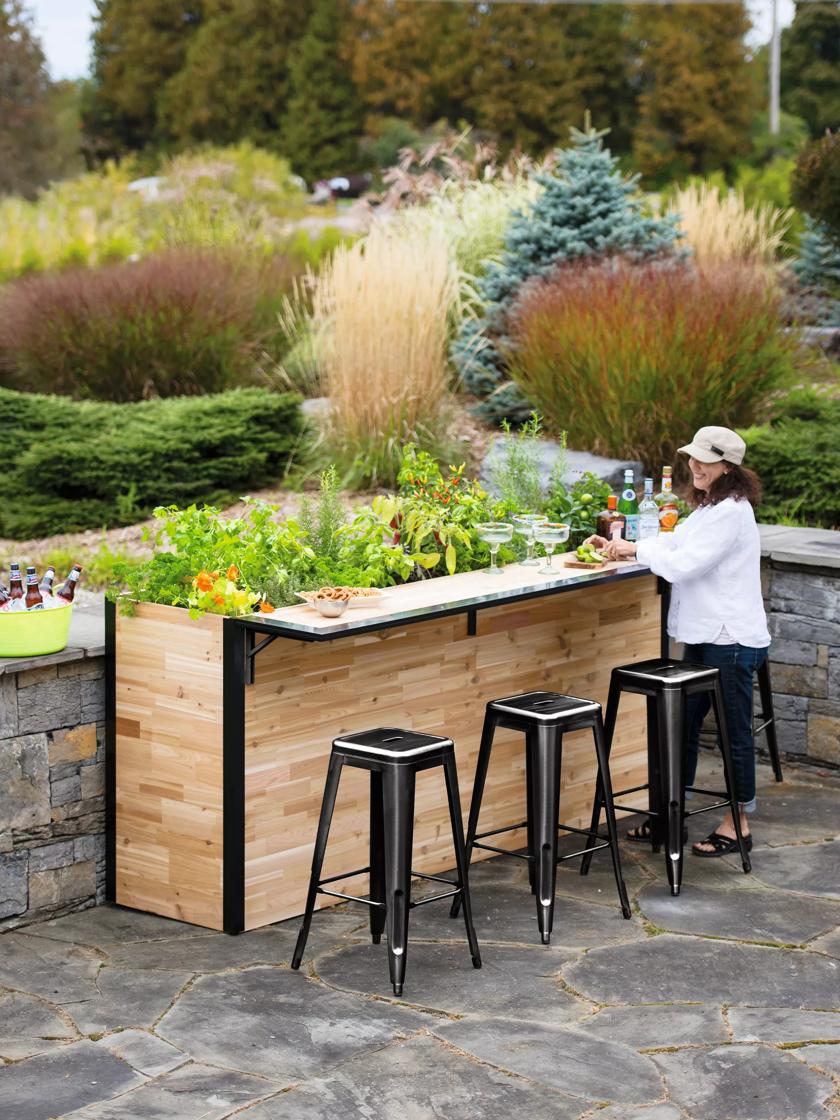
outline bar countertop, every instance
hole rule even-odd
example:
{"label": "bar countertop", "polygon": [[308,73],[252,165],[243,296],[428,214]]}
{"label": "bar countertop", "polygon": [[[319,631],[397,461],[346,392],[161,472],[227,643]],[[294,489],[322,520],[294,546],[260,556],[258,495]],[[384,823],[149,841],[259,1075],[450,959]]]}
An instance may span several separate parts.
{"label": "bar countertop", "polygon": [[609,562],[604,568],[596,570],[564,567],[562,562],[575,556],[570,553],[555,557],[556,574],[552,576],[540,574],[537,568],[515,563],[504,566],[497,576],[478,571],[428,579],[384,589],[384,598],[370,604],[363,601],[352,605],[338,618],[323,617],[314,608],[304,605],[280,608],[272,613],[255,615],[240,620],[245,627],[267,634],[306,641],[323,641],[373,630],[393,627],[409,622],[420,622],[453,614],[468,613],[493,606],[650,574],[650,568],[634,561]]}

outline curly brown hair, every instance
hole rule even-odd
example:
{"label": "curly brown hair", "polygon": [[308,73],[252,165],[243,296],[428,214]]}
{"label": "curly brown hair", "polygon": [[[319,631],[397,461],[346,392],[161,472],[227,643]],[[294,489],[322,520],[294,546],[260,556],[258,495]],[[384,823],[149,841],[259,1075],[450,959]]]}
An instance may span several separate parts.
{"label": "curly brown hair", "polygon": [[727,463],[728,470],[720,475],[712,484],[708,492],[692,487],[688,497],[689,504],[696,508],[704,506],[713,506],[728,498],[743,499],[748,501],[754,509],[760,504],[762,495],[762,485],[757,473],[740,465]]}

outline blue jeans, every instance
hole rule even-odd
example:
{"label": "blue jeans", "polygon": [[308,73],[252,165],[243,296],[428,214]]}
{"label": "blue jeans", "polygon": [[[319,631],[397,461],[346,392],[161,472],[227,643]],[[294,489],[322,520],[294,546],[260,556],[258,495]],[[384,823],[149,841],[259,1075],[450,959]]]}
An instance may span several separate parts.
{"label": "blue jeans", "polygon": [[[683,657],[686,661],[718,668],[735,775],[736,795],[744,811],[751,812],[755,810],[755,758],[752,715],[753,677],[768,655],[768,648],[747,647],[739,644],[723,645],[704,643],[685,646]],[[686,785],[693,785],[697,766],[700,730],[704,719],[711,706],[710,693],[702,693],[687,697],[686,705]]]}

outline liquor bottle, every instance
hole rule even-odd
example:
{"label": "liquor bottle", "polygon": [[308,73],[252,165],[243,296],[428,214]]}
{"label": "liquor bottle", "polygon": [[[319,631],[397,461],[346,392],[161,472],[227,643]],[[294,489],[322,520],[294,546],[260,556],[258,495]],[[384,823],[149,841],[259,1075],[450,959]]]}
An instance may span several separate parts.
{"label": "liquor bottle", "polygon": [[639,509],[634,486],[633,469],[627,469],[624,473],[624,488],[618,502],[617,507],[619,511],[624,514],[626,520],[625,533],[625,539],[629,541],[636,541],[638,537]]}
{"label": "liquor bottle", "polygon": [[31,566],[27,568],[27,582],[25,600],[26,610],[43,609],[43,599],[38,584],[38,576],[35,568]]}
{"label": "liquor bottle", "polygon": [[11,601],[10,596],[6,588],[0,583],[0,611]]}
{"label": "liquor bottle", "polygon": [[10,566],[10,584],[9,597],[11,601],[23,599],[25,594],[19,564],[13,562]]}
{"label": "liquor bottle", "polygon": [[51,597],[53,593],[53,586],[55,578],[55,567],[49,566],[45,572],[43,577],[39,585],[39,589],[43,598]]}
{"label": "liquor bottle", "polygon": [[60,600],[64,603],[72,603],[74,598],[77,585],[82,569],[81,565],[75,564],[64,583],[55,594],[56,599]]}
{"label": "liquor bottle", "polygon": [[608,508],[598,515],[596,533],[608,540],[615,538],[621,539],[624,534],[626,522],[625,516],[616,510],[617,498],[613,495],[609,495],[607,500]]}
{"label": "liquor bottle", "polygon": [[674,530],[679,518],[679,513],[676,501],[672,491],[672,467],[663,465],[662,476],[662,490],[654,497],[659,510],[659,526],[660,532],[670,532]]}
{"label": "liquor bottle", "polygon": [[644,483],[644,496],[639,506],[639,520],[638,539],[641,540],[657,536],[660,530],[659,515],[659,508],[653,497],[653,478],[645,478]]}

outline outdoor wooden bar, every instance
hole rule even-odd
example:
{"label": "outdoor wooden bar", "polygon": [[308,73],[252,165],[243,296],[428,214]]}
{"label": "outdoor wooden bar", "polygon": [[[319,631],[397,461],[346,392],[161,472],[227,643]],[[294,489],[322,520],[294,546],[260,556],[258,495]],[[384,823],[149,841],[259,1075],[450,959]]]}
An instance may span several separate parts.
{"label": "outdoor wooden bar", "polygon": [[[331,739],[341,734],[381,725],[404,726],[444,735],[454,739],[464,809],[468,807],[485,704],[491,699],[541,687],[605,701],[612,666],[661,654],[663,603],[655,576],[636,563],[611,564],[599,572],[561,568],[553,578],[514,564],[497,576],[469,573],[392,588],[384,602],[349,609],[338,619],[323,618],[305,605],[239,620],[207,615],[195,621],[179,608],[139,603],[132,615],[121,615],[109,604],[106,635],[109,656],[108,707],[108,898],[117,904],[230,932],[252,929],[302,913]],[[345,769],[333,822],[324,875],[368,865],[368,775]],[[483,802],[482,830],[524,820],[524,754],[520,736],[499,733]],[[443,780],[436,771],[418,776],[414,868],[437,874],[454,864]],[[564,741],[561,820],[576,825],[588,824],[596,775],[591,735],[578,731]],[[619,788],[645,781],[647,759],[644,700],[624,700],[613,750],[613,782]],[[336,890],[365,894],[365,876],[336,884]],[[524,830],[499,837],[500,846],[522,847]]]}

